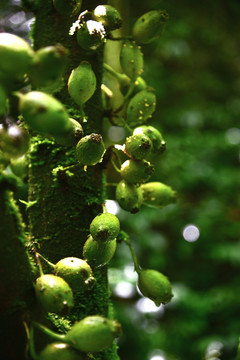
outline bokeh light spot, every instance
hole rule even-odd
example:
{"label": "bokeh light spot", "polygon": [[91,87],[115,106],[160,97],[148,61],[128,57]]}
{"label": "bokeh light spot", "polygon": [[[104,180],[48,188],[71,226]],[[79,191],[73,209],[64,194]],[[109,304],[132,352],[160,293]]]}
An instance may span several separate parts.
{"label": "bokeh light spot", "polygon": [[194,242],[199,239],[200,233],[200,232],[198,228],[194,225],[190,224],[185,227],[183,231],[183,236],[186,241],[190,242]]}

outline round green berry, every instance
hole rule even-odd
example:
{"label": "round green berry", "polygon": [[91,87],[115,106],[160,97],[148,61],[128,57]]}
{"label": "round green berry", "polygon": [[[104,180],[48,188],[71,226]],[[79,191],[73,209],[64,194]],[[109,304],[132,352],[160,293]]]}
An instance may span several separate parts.
{"label": "round green berry", "polygon": [[147,270],[141,270],[139,274],[138,283],[138,287],[142,294],[150,299],[155,302],[156,306],[158,306],[162,303],[164,304],[169,302],[173,296],[172,293],[171,285],[169,281],[166,276],[165,276],[161,273],[155,270],[149,269],[145,269]]}
{"label": "round green berry", "polygon": [[73,294],[71,289],[66,281],[60,277],[51,274],[47,274],[41,276],[36,280],[35,287],[36,298],[46,312],[52,312],[56,313],[60,315],[66,315],[73,306]]}
{"label": "round green berry", "polygon": [[55,135],[54,138],[57,143],[64,146],[75,146],[78,142],[83,136],[83,129],[81,124],[77,121],[75,119],[69,118],[70,124],[71,126],[69,130],[63,135]]}
{"label": "round green berry", "polygon": [[122,164],[121,169],[121,176],[126,182],[135,184],[144,182],[148,180],[152,175],[154,171],[153,167],[148,161],[144,160],[139,160],[129,159],[131,160],[127,160]]}
{"label": "round green berry", "polygon": [[156,96],[153,91],[146,90],[142,90],[133,96],[129,102],[126,111],[126,122],[132,127],[146,123],[151,117],[156,107]]}
{"label": "round green berry", "polygon": [[75,15],[80,11],[82,4],[82,0],[53,0],[53,4],[58,13],[63,16],[71,16]]}
{"label": "round green berry", "polygon": [[135,128],[133,132],[133,135],[142,134],[146,135],[151,141],[153,146],[152,151],[155,152],[161,152],[165,151],[166,145],[166,144],[161,133],[154,127],[152,126],[142,125],[142,126]]}
{"label": "round green berry", "polygon": [[92,69],[91,64],[86,61],[82,61],[79,66],[72,71],[68,80],[68,90],[69,94],[77,104],[81,106],[91,98],[94,93],[96,89],[96,78],[95,74]]}
{"label": "round green berry", "polygon": [[[22,155],[26,153],[29,147],[29,136],[27,132],[24,128],[21,128],[13,123],[11,120],[11,124],[9,126],[5,126],[1,124],[0,125],[0,149],[3,153],[6,158],[18,158],[22,156]],[[11,119],[8,116],[7,120]]]}
{"label": "round green berry", "polygon": [[66,341],[74,348],[84,352],[90,352],[92,353],[102,351],[107,348],[111,346],[114,339],[119,336],[121,332],[121,328],[120,324],[116,321],[108,319],[104,317],[97,315],[89,316],[74,324],[65,337]]}
{"label": "round green berry", "polygon": [[92,16],[94,20],[99,21],[102,23],[107,32],[120,28],[122,24],[122,20],[120,15],[117,9],[112,6],[108,5],[98,5],[94,10]]}
{"label": "round green berry", "polygon": [[136,185],[127,183],[127,182],[123,180],[118,183],[118,184],[116,188],[116,199],[118,202],[121,208],[132,213],[137,213],[140,209],[143,200],[142,193],[138,187]]}
{"label": "round green berry", "polygon": [[71,127],[67,111],[66,110],[62,103],[50,95],[43,92],[37,91],[33,91],[24,95],[20,95],[19,110],[22,114],[24,118],[31,127],[35,130],[42,133],[46,133],[50,135],[63,135],[67,133]]}
{"label": "round green berry", "polygon": [[139,187],[143,195],[143,203],[148,206],[159,208],[160,208],[169,204],[176,202],[177,193],[176,195],[176,193],[171,187],[160,182],[148,182],[150,183],[143,184]]}
{"label": "round green berry", "polygon": [[133,41],[125,41],[122,45],[122,47],[120,53],[120,62],[123,72],[130,77],[130,78],[135,80],[139,76],[143,73],[143,55],[141,51],[141,48]]}
{"label": "round green berry", "polygon": [[142,134],[136,134],[138,135],[133,135],[127,138],[125,144],[125,153],[131,157],[140,160],[146,158],[149,153],[150,155],[150,153],[152,149],[152,143],[150,139],[146,135]]}
{"label": "round green berry", "polygon": [[84,260],[74,257],[67,257],[57,262],[54,269],[54,274],[62,278],[70,285],[71,289],[75,292],[80,292],[85,291],[91,289],[95,281],[92,270],[89,264]]}
{"label": "round green berry", "polygon": [[107,242],[115,239],[117,236],[120,230],[120,223],[117,217],[114,215],[110,213],[101,213],[103,214],[98,214],[92,221],[90,225],[90,232],[95,241],[105,241]]}
{"label": "round green berry", "polygon": [[76,157],[79,162],[84,165],[88,165],[91,166],[95,165],[100,162],[101,162],[105,151],[105,146],[103,142],[102,137],[100,134],[95,134],[93,133],[82,138],[78,143],[76,147]]}
{"label": "round green berry", "polygon": [[49,344],[42,350],[38,356],[37,360],[85,360],[89,359],[87,355],[84,353],[82,353],[75,349],[69,346],[68,344],[59,342],[55,342]]}
{"label": "round green berry", "polygon": [[32,63],[34,53],[30,45],[24,40],[18,36],[13,34],[1,32],[0,35],[0,78],[6,79],[4,78],[17,79],[22,78],[24,74],[28,72]]}
{"label": "round green berry", "polygon": [[87,21],[82,23],[77,31],[77,41],[80,47],[84,49],[85,50],[94,50],[98,49],[101,45],[103,45],[105,41],[106,33],[104,26],[100,22],[93,20],[89,20]]}
{"label": "round green berry", "polygon": [[141,44],[145,44],[150,43],[160,36],[161,36],[162,33],[165,27],[166,22],[168,19],[168,15],[166,11],[162,10],[153,10],[144,14],[139,18],[138,18],[133,27],[133,37],[136,42]]}
{"label": "round green berry", "polygon": [[117,243],[115,239],[109,242],[105,242],[99,241],[94,240],[92,236],[90,235],[84,245],[83,250],[83,257],[92,265],[96,267],[98,267],[106,265],[112,258],[116,250]]}

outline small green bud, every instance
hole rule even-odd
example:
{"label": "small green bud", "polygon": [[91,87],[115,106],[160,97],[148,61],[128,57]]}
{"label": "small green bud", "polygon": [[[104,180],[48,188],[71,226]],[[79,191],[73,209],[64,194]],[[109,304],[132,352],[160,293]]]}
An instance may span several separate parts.
{"label": "small green bud", "polygon": [[127,138],[125,144],[125,153],[131,157],[132,157],[139,160],[146,158],[147,155],[151,152],[152,148],[152,144],[151,140],[145,135],[143,134],[136,134],[138,135],[133,135]]}
{"label": "small green bud", "polygon": [[92,20],[88,20],[88,21],[81,23],[77,32],[77,41],[80,47],[84,49],[85,50],[95,50],[105,43],[106,39],[106,32],[103,25],[100,22]]}
{"label": "small green bud", "polygon": [[145,44],[150,43],[159,37],[162,33],[165,27],[166,22],[168,19],[168,15],[166,11],[162,10],[153,10],[144,14],[139,18],[137,20],[134,25],[133,30],[133,37],[136,42],[141,44]]}
{"label": "small green bud", "polygon": [[135,184],[144,182],[148,180],[152,175],[154,171],[153,167],[150,163],[145,160],[139,160],[129,159],[131,160],[127,160],[122,164],[121,169],[121,175],[122,177],[126,182]]}
{"label": "small green bud", "polygon": [[139,188],[135,185],[133,184],[129,184],[123,180],[118,183],[118,184],[116,188],[116,199],[118,202],[121,208],[132,213],[137,213],[140,209],[143,200],[142,193]]}
{"label": "small green bud", "polygon": [[50,135],[63,135],[67,133],[71,127],[67,111],[66,110],[62,103],[50,95],[43,92],[37,91],[33,91],[20,96],[19,109],[27,123],[35,130],[41,133],[46,133]]}
{"label": "small green bud", "polygon": [[38,50],[35,54],[33,60],[33,64],[31,70],[29,74],[31,82],[35,87],[39,87],[43,88],[49,86],[53,82],[55,82],[61,78],[67,64],[67,60],[68,50],[60,44],[56,44],[58,45],[45,47]]}
{"label": "small green bud", "polygon": [[165,276],[161,273],[155,270],[149,269],[145,269],[147,270],[141,270],[139,274],[138,285],[138,287],[142,294],[150,299],[155,302],[156,306],[158,306],[162,303],[164,304],[169,302],[173,296],[172,293],[171,285],[169,281],[166,276]]}
{"label": "small green bud", "polygon": [[82,4],[82,0],[53,0],[53,4],[58,13],[63,16],[71,16],[75,15],[80,11]]}
{"label": "small green bud", "polygon": [[34,53],[32,49],[28,43],[20,37],[13,34],[2,32],[4,33],[0,33],[0,78],[4,78],[8,77],[10,78],[17,79],[22,78],[25,73],[27,73],[32,63]]}
{"label": "small green bud", "polygon": [[84,352],[90,352],[92,353],[102,351],[107,348],[111,346],[114,339],[119,336],[121,332],[121,328],[120,324],[116,321],[105,318],[97,315],[88,316],[73,325],[73,326],[65,336],[66,341],[74,348]]}
{"label": "small green bud", "polygon": [[126,120],[127,122],[131,127],[143,124],[143,123],[147,122],[155,110],[156,106],[156,98],[155,94],[151,91],[147,90],[142,90],[133,96],[129,102],[127,107],[126,114]]}
{"label": "small green bud", "polygon": [[103,142],[102,137],[100,134],[95,134],[93,133],[82,138],[78,143],[76,147],[76,157],[79,162],[84,165],[87,165],[92,166],[102,161],[103,156],[105,152],[105,146]]}
{"label": "small green bud", "polygon": [[17,176],[21,178],[23,178],[27,177],[28,173],[28,161],[27,156],[24,155],[16,159],[11,159],[10,166],[11,169],[13,173]]}
{"label": "small green bud", "polygon": [[108,5],[99,5],[94,9],[93,14],[92,16],[94,20],[99,21],[102,23],[107,32],[120,28],[122,24],[122,20],[120,15],[117,9],[112,6]]}
{"label": "small green bud", "polygon": [[86,61],[82,61],[79,66],[72,71],[68,80],[68,91],[70,95],[77,104],[81,106],[91,98],[94,93],[96,89],[96,77],[92,69],[91,64]]}
{"label": "small green bud", "polygon": [[101,242],[94,240],[92,236],[90,235],[84,245],[83,250],[83,257],[91,264],[96,267],[98,267],[106,265],[112,258],[116,250],[117,243],[115,239],[109,242]]}
{"label": "small green bud", "polygon": [[[12,122],[9,126],[5,127],[4,125],[0,124],[0,149],[3,153],[5,157],[9,159],[12,158],[18,158],[22,156],[22,155],[26,153],[29,147],[29,136],[27,132],[24,128],[20,128],[19,126],[15,125],[13,121]],[[12,118],[8,117],[7,119],[8,121]]]}
{"label": "small green bud", "polygon": [[120,62],[123,72],[129,76],[130,78],[135,80],[139,76],[143,73],[143,55],[141,51],[141,49],[135,42],[131,41],[125,41],[122,45],[122,47],[120,53]]}
{"label": "small green bud", "polygon": [[46,346],[39,354],[37,359],[40,360],[86,360],[90,358],[84,353],[82,353],[71,347],[67,344],[66,343],[54,342],[56,343],[51,343],[47,345]]}
{"label": "small green bud", "polygon": [[74,292],[78,292],[85,291],[91,289],[95,281],[92,270],[89,264],[84,260],[74,257],[67,257],[57,262],[54,269],[54,274],[62,278],[69,284],[71,288]]}
{"label": "small green bud", "polygon": [[55,141],[59,144],[65,146],[75,146],[78,142],[83,136],[83,129],[81,124],[77,121],[75,119],[69,118],[69,119],[71,126],[69,130],[63,135],[54,136]]}
{"label": "small green bud", "polygon": [[36,296],[38,301],[42,306],[46,312],[52,312],[56,313],[60,315],[66,315],[71,307],[73,307],[73,294],[71,289],[66,281],[60,277],[51,274],[47,274],[41,276],[36,280],[35,289]]}
{"label": "small green bud", "polygon": [[105,241],[107,242],[115,239],[117,236],[120,230],[120,223],[118,218],[114,215],[110,213],[101,213],[103,214],[98,214],[92,221],[90,225],[90,232],[95,241]]}
{"label": "small green bud", "polygon": [[176,193],[171,187],[164,184],[160,182],[150,182],[140,186],[140,190],[142,191],[143,197],[143,203],[148,206],[159,208],[160,208],[169,204],[176,202]]}

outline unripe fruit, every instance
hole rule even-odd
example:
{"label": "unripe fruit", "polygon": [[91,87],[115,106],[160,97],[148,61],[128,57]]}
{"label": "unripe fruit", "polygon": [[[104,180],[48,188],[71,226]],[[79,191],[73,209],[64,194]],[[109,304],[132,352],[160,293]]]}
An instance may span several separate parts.
{"label": "unripe fruit", "polygon": [[151,141],[153,146],[152,151],[155,152],[163,152],[165,149],[166,148],[166,144],[161,133],[155,128],[152,126],[142,125],[142,126],[135,128],[133,132],[133,135],[142,134],[146,135]]}
{"label": "unripe fruit", "polygon": [[13,173],[17,176],[21,178],[25,178],[27,176],[28,172],[28,161],[27,156],[24,155],[16,159],[12,159],[11,158],[10,167]]}
{"label": "unripe fruit", "polygon": [[134,25],[133,30],[133,37],[136,42],[141,44],[145,44],[150,43],[160,36],[162,33],[164,29],[166,22],[168,19],[168,15],[166,11],[158,10],[153,10],[144,14],[139,18],[137,20]]}
{"label": "unripe fruit", "polygon": [[8,77],[16,79],[22,78],[25,73],[27,73],[32,63],[33,55],[34,53],[29,44],[24,40],[18,36],[8,33],[0,33],[0,78],[4,78]]}
{"label": "unripe fruit", "polygon": [[84,353],[82,353],[71,347],[68,344],[64,343],[56,342],[54,343],[48,344],[39,354],[37,359],[40,360],[85,360],[89,359],[87,355]]}
{"label": "unripe fruit", "polygon": [[37,87],[42,87],[47,86],[52,83],[60,79],[67,64],[67,60],[68,50],[60,44],[56,44],[58,45],[45,47],[38,50],[35,54],[33,60],[33,65],[30,72],[29,76],[32,84]]}
{"label": "unripe fruit", "polygon": [[60,315],[66,315],[71,307],[73,307],[73,294],[71,289],[66,281],[60,277],[51,274],[47,274],[41,276],[36,280],[35,289],[36,296],[38,301],[46,312],[52,312],[56,313]]}
{"label": "unripe fruit", "polygon": [[90,232],[94,240],[107,242],[115,239],[117,236],[120,230],[120,223],[118,218],[114,215],[110,213],[101,213],[103,214],[98,214],[92,221],[90,225]]}
{"label": "unripe fruit", "polygon": [[79,29],[77,31],[77,41],[80,47],[84,49],[85,50],[95,50],[105,43],[106,31],[101,23],[93,20],[88,20],[80,25]]}
{"label": "unripe fruit", "polygon": [[[138,76],[134,83],[134,85],[135,85],[131,96],[133,96],[140,91],[144,90],[145,89],[147,85],[145,81],[142,77]],[[129,88],[130,82],[131,82],[129,77],[128,76],[124,74],[120,74],[122,77],[122,81],[119,80],[120,90],[124,96],[126,94]]]}
{"label": "unripe fruit", "polygon": [[[9,127],[4,127],[1,123],[0,126],[0,148],[6,158],[18,158],[22,156],[22,155],[26,153],[29,147],[29,136],[26,130],[12,123]],[[10,119],[12,118],[8,118],[6,119]]]}
{"label": "unripe fruit", "polygon": [[68,114],[62,103],[50,95],[39,91],[33,91],[20,96],[19,109],[27,123],[36,131],[46,133],[50,135],[62,135],[66,134],[71,127],[69,120]]}
{"label": "unripe fruit", "polygon": [[113,240],[109,242],[101,242],[94,240],[92,236],[90,235],[84,245],[83,250],[83,257],[92,265],[97,267],[106,265],[112,258],[115,252],[117,244],[116,239]]}
{"label": "unripe fruit", "polygon": [[63,16],[72,16],[76,14],[80,11],[82,4],[82,0],[53,0],[53,4],[58,13]]}
{"label": "unripe fruit", "polygon": [[142,74],[143,70],[143,55],[141,51],[141,49],[135,42],[129,41],[127,41],[122,44],[122,47],[120,53],[120,62],[123,72],[128,75],[131,79],[135,79]]}
{"label": "unripe fruit", "polygon": [[132,213],[137,213],[140,209],[143,200],[142,193],[139,188],[135,185],[133,184],[129,184],[123,180],[118,183],[118,184],[116,188],[116,199],[118,202],[121,208]]}
{"label": "unripe fruit", "polygon": [[150,118],[155,110],[156,106],[156,98],[155,94],[151,91],[147,90],[143,90],[139,92],[129,101],[126,112],[126,122],[132,127],[143,124],[144,123]]}
{"label": "unripe fruit", "polygon": [[145,269],[147,270],[141,270],[139,274],[138,285],[138,287],[142,294],[150,299],[155,302],[156,306],[158,306],[162,303],[164,304],[169,302],[173,296],[172,293],[171,285],[169,281],[166,276],[165,276],[161,273],[155,270],[149,269]]}
{"label": "unripe fruit", "polygon": [[127,138],[125,144],[125,153],[131,157],[132,157],[139,160],[146,158],[149,153],[151,152],[152,148],[152,143],[151,141],[146,135],[142,134],[136,134],[138,135],[133,135]]}
{"label": "unripe fruit", "polygon": [[92,97],[96,89],[96,77],[94,73],[90,64],[90,63],[84,61],[82,62],[81,62],[79,66],[72,71],[68,80],[68,91],[70,95],[77,104],[81,106]]}
{"label": "unripe fruit", "polygon": [[102,23],[107,32],[120,28],[122,24],[122,20],[120,15],[117,9],[112,6],[108,5],[98,5],[94,10],[92,16],[94,20],[99,21]]}
{"label": "unripe fruit", "polygon": [[6,115],[7,109],[7,94],[3,86],[2,85],[1,83],[0,85],[0,116],[4,115],[5,113]]}
{"label": "unripe fruit", "polygon": [[142,191],[143,197],[143,203],[148,206],[159,208],[160,208],[169,204],[177,202],[176,201],[176,193],[171,187],[164,184],[160,182],[150,182],[140,186],[140,190]]}
{"label": "unripe fruit", "polygon": [[62,278],[69,284],[71,288],[74,292],[78,292],[85,291],[91,289],[95,282],[95,278],[93,276],[92,270],[88,263],[84,260],[74,257],[67,257],[57,262],[54,269],[54,274]]}
{"label": "unripe fruit", "polygon": [[144,160],[137,160],[129,159],[131,160],[127,160],[122,164],[121,169],[121,176],[126,182],[135,184],[144,182],[148,180],[152,175],[154,171],[154,169],[152,165],[148,162]]}
{"label": "unripe fruit", "polygon": [[74,119],[70,118],[69,119],[71,127],[66,133],[67,134],[62,135],[54,136],[55,141],[59,144],[65,146],[75,146],[78,142],[83,136],[83,129],[80,123]]}
{"label": "unripe fruit", "polygon": [[88,165],[91,166],[95,165],[101,161],[103,157],[105,150],[105,146],[103,142],[102,137],[100,134],[95,134],[93,133],[82,138],[78,143],[76,147],[76,157],[79,162],[84,165]]}
{"label": "unripe fruit", "polygon": [[121,328],[120,324],[116,321],[108,319],[97,315],[92,316],[88,316],[80,321],[74,324],[65,337],[66,341],[74,348],[84,352],[97,352],[102,351],[107,348],[111,346],[114,339],[119,336],[121,332]]}

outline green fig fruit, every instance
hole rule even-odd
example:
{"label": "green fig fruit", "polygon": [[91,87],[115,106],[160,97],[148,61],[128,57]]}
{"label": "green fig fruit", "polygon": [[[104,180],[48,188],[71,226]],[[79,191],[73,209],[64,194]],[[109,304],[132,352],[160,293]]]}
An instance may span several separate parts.
{"label": "green fig fruit", "polygon": [[92,265],[96,267],[104,266],[105,265],[111,260],[116,250],[117,243],[115,239],[109,242],[102,242],[94,240],[92,236],[90,235],[84,245],[83,250],[83,257]]}
{"label": "green fig fruit", "polygon": [[83,129],[81,124],[77,121],[75,119],[69,118],[70,124],[71,126],[69,130],[63,135],[55,135],[54,138],[57,143],[64,146],[76,146],[76,145],[78,142],[83,136]]}
{"label": "green fig fruit", "polygon": [[93,20],[88,20],[88,21],[81,23],[77,31],[77,40],[78,44],[82,49],[91,51],[97,49],[105,43],[106,39],[106,32],[104,27],[101,22],[100,22]]}
{"label": "green fig fruit", "polygon": [[[13,122],[12,120],[9,126],[5,126],[1,124],[0,125],[0,149],[3,153],[6,158],[11,159],[19,158],[20,157],[28,151],[29,147],[29,136],[26,130],[14,124],[14,120]],[[7,120],[11,119],[10,117],[6,117]]]}
{"label": "green fig fruit", "polygon": [[102,161],[103,156],[105,152],[105,146],[103,142],[102,137],[100,134],[95,134],[93,133],[82,138],[78,143],[76,147],[76,157],[79,162],[84,165],[87,165],[92,166]]}
{"label": "green fig fruit", "polygon": [[153,167],[148,161],[144,160],[139,160],[129,159],[131,160],[127,160],[122,164],[121,169],[121,176],[126,182],[134,184],[139,184],[144,182],[148,180],[152,175],[154,171]]}
{"label": "green fig fruit", "polygon": [[140,186],[140,189],[143,195],[143,203],[148,206],[153,207],[160,208],[169,204],[177,202],[176,201],[177,194],[176,193],[171,187],[160,182],[149,182]]}
{"label": "green fig fruit", "polygon": [[130,100],[127,107],[126,112],[126,122],[132,127],[140,125],[146,123],[151,117],[156,107],[156,96],[153,91],[146,90],[142,90],[133,96]]}
{"label": "green fig fruit", "polygon": [[46,345],[45,347],[39,354],[37,359],[40,360],[85,360],[89,359],[87,355],[84,353],[82,353],[75,349],[71,347],[67,344],[62,342],[56,342]]}
{"label": "green fig fruit", "polygon": [[122,24],[122,20],[120,15],[117,9],[110,5],[98,5],[93,11],[93,12],[92,16],[94,20],[99,21],[102,23],[107,32],[120,28]]}
{"label": "green fig fruit", "polygon": [[116,188],[116,199],[118,202],[121,208],[132,213],[137,213],[140,209],[143,200],[142,193],[139,188],[135,185],[133,184],[129,184],[123,180],[118,183],[118,184]]}
{"label": "green fig fruit", "polygon": [[143,55],[141,51],[141,48],[133,41],[125,41],[122,45],[122,47],[120,53],[120,62],[123,72],[131,78],[132,80],[136,80],[143,72]]}
{"label": "green fig fruit", "polygon": [[149,153],[151,152],[152,148],[152,143],[150,139],[146,135],[142,134],[136,134],[138,135],[133,135],[127,138],[125,144],[125,150],[124,150],[127,155],[135,159],[140,160],[146,158]]}
{"label": "green fig fruit", "polygon": [[142,134],[146,135],[151,141],[153,146],[152,151],[153,152],[161,152],[165,151],[166,147],[166,143],[163,138],[162,134],[156,128],[152,126],[143,125],[134,129],[133,134],[133,135]]}
{"label": "green fig fruit", "polygon": [[115,239],[117,236],[120,230],[120,223],[118,218],[114,215],[110,213],[101,213],[103,214],[98,214],[92,221],[90,225],[90,232],[94,240],[107,242]]}

